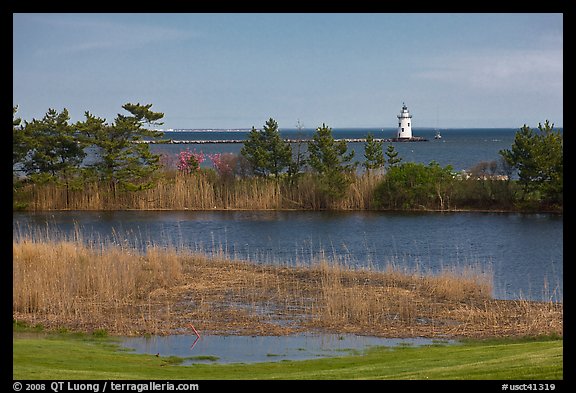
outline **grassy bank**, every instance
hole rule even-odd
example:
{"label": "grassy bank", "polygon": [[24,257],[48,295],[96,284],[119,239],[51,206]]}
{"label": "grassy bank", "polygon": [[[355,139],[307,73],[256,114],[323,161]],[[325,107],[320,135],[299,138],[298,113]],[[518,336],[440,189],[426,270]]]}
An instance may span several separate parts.
{"label": "grassy bank", "polygon": [[146,253],[118,246],[95,243],[88,245],[81,241],[24,238],[13,242],[13,319],[33,325],[39,324],[48,328],[90,332],[101,330],[114,334],[130,335],[190,332],[190,325],[205,333],[277,335],[318,330],[329,332],[369,334],[388,337],[496,337],[563,334],[563,303],[518,300],[510,301],[491,299],[491,277],[471,267],[446,270],[436,274],[403,270],[390,265],[383,271],[350,268],[336,259],[320,259],[301,266],[285,266],[281,264],[263,264],[219,258],[209,258],[205,255],[150,246]]}
{"label": "grassy bank", "polygon": [[481,341],[470,341],[460,345],[412,347],[378,348],[370,349],[365,354],[301,361],[289,361],[249,364],[198,364],[180,367],[178,358],[135,354],[125,351],[120,351],[107,339],[68,336],[16,336],[13,340],[13,378],[19,380],[37,379],[52,380],[82,379],[87,380],[196,380],[244,379],[261,380],[284,379],[356,379],[403,380],[407,379],[428,380],[469,380],[473,379],[496,380],[563,380],[563,340],[553,339]]}

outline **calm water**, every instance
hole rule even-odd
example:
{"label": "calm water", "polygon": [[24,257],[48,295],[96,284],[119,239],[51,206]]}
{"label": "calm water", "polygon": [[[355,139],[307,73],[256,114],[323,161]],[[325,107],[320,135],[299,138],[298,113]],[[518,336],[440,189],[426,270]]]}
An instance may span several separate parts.
{"label": "calm water", "polygon": [[494,297],[502,299],[563,300],[563,216],[544,214],[475,213],[318,212],[276,211],[146,211],[80,212],[68,211],[35,213],[15,212],[13,216],[13,236],[39,231],[47,232],[52,236],[70,236],[77,230],[86,241],[106,241],[143,249],[149,244],[166,245],[208,253],[223,252],[233,257],[253,260],[262,263],[297,265],[307,264],[323,255],[351,266],[381,269],[391,264],[396,267],[428,273],[435,273],[444,269],[472,267],[493,277]]}
{"label": "calm water", "polygon": [[[396,142],[392,144],[404,162],[416,162],[428,164],[432,161],[436,161],[442,166],[452,165],[453,169],[457,171],[468,169],[482,161],[491,161],[500,159],[498,152],[503,149],[510,149],[517,129],[506,128],[502,129],[440,129],[443,138],[439,140],[434,139],[435,130],[428,128],[419,129],[415,128],[412,135],[427,138],[428,142]],[[160,144],[150,145],[153,152],[166,154],[173,157],[187,148],[208,154],[215,153],[233,153],[238,154],[243,145],[242,143],[210,143],[208,144]],[[169,138],[175,140],[244,140],[248,137],[249,131],[206,131],[198,130],[191,132],[165,132],[164,138]],[[389,128],[381,129],[357,128],[333,129],[333,136],[337,139],[352,139],[365,138],[369,132],[376,138],[390,138],[395,137],[396,129]],[[294,129],[280,130],[282,137],[291,139],[302,138],[312,138],[315,129],[305,129],[301,131]],[[349,150],[355,150],[355,161],[364,162],[364,143],[352,142],[348,144]],[[306,143],[301,147],[306,151]],[[204,165],[210,164],[208,159]],[[297,149],[294,143],[293,150]],[[384,147],[389,144],[385,142]]]}
{"label": "calm water", "polygon": [[[348,355],[354,351],[362,351],[374,346],[386,346],[390,347],[404,345],[416,346],[434,344],[434,340],[421,338],[407,339],[396,339],[372,337],[367,336],[324,334],[320,335],[305,334],[286,336],[213,336],[209,335],[201,336],[196,342],[197,336],[176,335],[151,337],[132,337],[123,339],[122,346],[132,349],[137,353],[156,354],[163,356],[177,356],[188,359],[182,365],[197,363],[237,363],[271,362],[287,360],[300,360]],[[447,344],[455,343],[450,340],[442,343]]]}

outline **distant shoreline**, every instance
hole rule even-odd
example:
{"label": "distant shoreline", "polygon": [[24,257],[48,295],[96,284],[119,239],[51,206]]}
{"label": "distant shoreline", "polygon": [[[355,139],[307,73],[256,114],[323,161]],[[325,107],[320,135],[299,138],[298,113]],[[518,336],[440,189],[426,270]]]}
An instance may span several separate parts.
{"label": "distant shoreline", "polygon": [[[247,141],[243,139],[229,139],[207,140],[185,140],[163,139],[161,140],[147,140],[135,141],[135,143],[154,144],[204,144],[227,143],[243,143]],[[405,138],[374,138],[374,142],[388,142],[386,143],[395,142],[428,142],[427,138],[415,136],[417,137]],[[344,141],[348,143],[363,143],[368,140],[365,138],[344,138],[340,139],[335,139],[335,141]],[[288,138],[283,141],[290,143],[307,143],[313,141],[313,139],[306,138],[300,139],[292,139]]]}

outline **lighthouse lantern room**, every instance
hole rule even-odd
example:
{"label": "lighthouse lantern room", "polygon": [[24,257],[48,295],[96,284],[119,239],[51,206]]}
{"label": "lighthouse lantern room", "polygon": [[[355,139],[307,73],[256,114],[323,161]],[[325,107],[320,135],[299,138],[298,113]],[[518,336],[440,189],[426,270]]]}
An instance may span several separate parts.
{"label": "lighthouse lantern room", "polygon": [[398,126],[397,139],[408,139],[412,138],[412,129],[411,120],[412,116],[407,108],[407,106],[403,103],[402,109],[399,115],[397,116],[399,121]]}

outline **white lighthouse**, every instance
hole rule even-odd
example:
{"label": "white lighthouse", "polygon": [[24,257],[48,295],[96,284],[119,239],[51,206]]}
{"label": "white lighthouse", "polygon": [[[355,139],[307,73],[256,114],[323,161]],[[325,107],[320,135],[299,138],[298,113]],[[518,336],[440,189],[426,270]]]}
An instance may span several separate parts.
{"label": "white lighthouse", "polygon": [[399,115],[397,116],[399,121],[398,126],[397,139],[408,139],[412,138],[412,129],[411,120],[412,116],[408,110],[404,102],[402,109]]}

